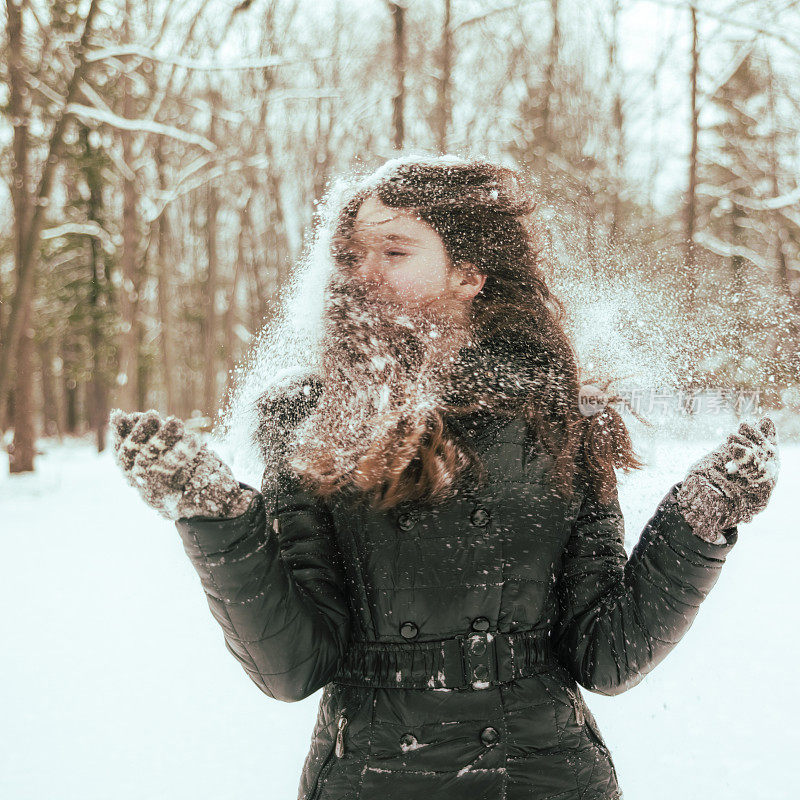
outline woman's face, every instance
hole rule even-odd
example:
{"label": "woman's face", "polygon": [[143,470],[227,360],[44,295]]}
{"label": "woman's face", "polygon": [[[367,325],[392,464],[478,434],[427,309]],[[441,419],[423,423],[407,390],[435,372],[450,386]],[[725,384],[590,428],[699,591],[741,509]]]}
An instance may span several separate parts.
{"label": "woman's face", "polygon": [[406,210],[387,207],[377,197],[369,196],[361,205],[356,217],[349,245],[356,258],[351,274],[367,283],[384,298],[410,304],[426,305],[436,300],[458,300],[467,305],[483,286],[486,276],[469,269],[452,269],[442,238],[432,227]]}

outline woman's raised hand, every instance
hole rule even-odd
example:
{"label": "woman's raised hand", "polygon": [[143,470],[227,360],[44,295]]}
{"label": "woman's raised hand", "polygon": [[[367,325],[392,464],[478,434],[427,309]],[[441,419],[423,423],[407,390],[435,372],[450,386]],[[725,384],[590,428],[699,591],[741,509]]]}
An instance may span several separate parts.
{"label": "woman's raised hand", "polygon": [[737,432],[730,434],[724,443],[692,465],[677,494],[678,507],[697,535],[709,541],[717,541],[718,533],[741,522],[750,522],[754,515],[766,508],[779,473],[779,459],[776,427],[770,417],[762,417],[755,428],[746,422],[741,423]]}
{"label": "woman's raised hand", "polygon": [[163,419],[155,410],[127,413],[115,408],[109,416],[112,433],[114,458],[128,482],[139,490],[144,500],[162,516],[171,520],[199,516],[216,518],[237,516],[245,511],[254,495],[253,490],[241,488],[229,467],[192,432],[187,430],[179,418],[172,416]]}

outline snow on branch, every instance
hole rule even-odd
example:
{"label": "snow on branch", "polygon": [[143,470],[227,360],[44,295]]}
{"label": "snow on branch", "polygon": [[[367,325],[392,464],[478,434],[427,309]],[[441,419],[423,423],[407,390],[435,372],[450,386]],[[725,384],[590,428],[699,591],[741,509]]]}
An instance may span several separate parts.
{"label": "snow on branch", "polygon": [[89,220],[81,223],[71,222],[66,223],[53,227],[44,229],[41,234],[42,240],[59,238],[69,234],[84,235],[98,238],[103,245],[105,251],[109,253],[114,252],[117,243],[104,228],[94,221]]}
{"label": "snow on branch", "polygon": [[757,31],[754,36],[747,42],[743,43],[731,60],[725,70],[721,71],[715,83],[712,88],[705,92],[697,105],[697,113],[699,113],[708,103],[712,101],[720,90],[732,77],[747,58],[753,51],[760,35]]}
{"label": "snow on branch", "polygon": [[800,185],[791,191],[782,195],[773,197],[756,199],[736,196],[736,204],[753,210],[776,210],[794,206],[800,202]]}
{"label": "snow on branch", "polygon": [[215,144],[203,136],[182,130],[173,126],[163,124],[152,120],[128,119],[108,111],[76,103],[71,103],[66,107],[65,112],[86,119],[103,122],[117,128],[132,131],[144,131],[164,135],[191,144],[195,144],[211,152],[216,151],[217,148]]}
{"label": "snow on branch", "polygon": [[307,56],[297,59],[289,59],[278,56],[271,56],[255,59],[224,62],[203,62],[193,59],[179,56],[161,55],[150,49],[135,45],[126,45],[92,50],[87,53],[86,60],[90,62],[116,58],[137,57],[161,63],[193,70],[209,71],[262,69],[270,67],[303,64],[316,60],[331,59],[331,54],[320,51],[315,55]]}
{"label": "snow on branch", "polygon": [[797,211],[795,206],[787,205],[779,208],[779,214],[785,219],[799,229],[800,229],[800,213]]}
{"label": "snow on branch", "polygon": [[749,248],[724,241],[711,234],[702,232],[698,232],[695,238],[695,242],[702,247],[724,258],[730,258],[734,256],[742,257],[756,266],[766,271],[773,269],[773,264]]}
{"label": "snow on branch", "polygon": [[[752,211],[781,211],[785,209],[795,209],[800,202],[800,186],[781,195],[769,197],[749,197],[739,193],[727,186],[717,186],[707,183],[700,183],[696,190],[698,196],[714,197],[719,200],[724,198],[728,200],[734,205]],[[742,177],[740,182],[745,183]]]}
{"label": "snow on branch", "polygon": [[518,11],[520,4],[518,0],[517,1],[507,5],[495,8],[475,14],[462,20],[453,26],[453,31],[469,26],[482,21],[491,16],[509,11]]}

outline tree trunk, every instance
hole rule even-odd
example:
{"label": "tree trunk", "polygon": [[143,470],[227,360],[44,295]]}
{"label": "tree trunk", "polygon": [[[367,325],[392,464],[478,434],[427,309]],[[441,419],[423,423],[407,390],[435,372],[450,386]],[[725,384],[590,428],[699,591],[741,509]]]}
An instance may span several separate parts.
{"label": "tree trunk", "polygon": [[[250,323],[252,332],[257,332],[263,324],[267,306],[267,300],[273,296],[278,281],[277,272],[277,266],[268,273],[272,275],[274,279],[268,287],[264,279],[263,271],[259,259],[255,257],[256,249],[255,241],[256,237],[248,218],[246,222],[247,241],[251,244],[249,250],[251,256],[246,263],[251,284],[250,299]],[[272,232],[276,229],[272,225]]]}
{"label": "tree trunk", "polygon": [[[170,279],[170,234],[168,208],[164,208],[158,219],[157,256],[158,307],[161,337],[160,336],[162,372],[166,396],[167,414],[178,414],[175,386],[176,375],[173,354],[171,310],[172,302]],[[156,137],[155,160],[158,176],[159,187],[162,192],[166,191],[166,180],[162,138]]]}
{"label": "tree trunk", "polygon": [[42,406],[43,436],[57,436],[59,440],[63,437],[62,419],[60,411],[59,393],[56,382],[57,377],[53,370],[53,341],[49,338],[40,342],[38,346],[38,352],[42,391]]}
{"label": "tree trunk", "polygon": [[697,14],[695,7],[690,8],[692,32],[690,84],[691,111],[690,116],[691,124],[689,170],[685,213],[685,232],[684,236],[687,289],[687,299],[690,316],[695,307],[697,291],[695,237],[697,225],[697,204],[699,117],[697,101],[698,89],[699,57]]}
{"label": "tree trunk", "polygon": [[436,138],[438,151],[442,154],[447,153],[448,134],[451,118],[452,50],[453,39],[452,34],[451,11],[451,0],[443,0],[443,16],[437,103],[436,114]]}
{"label": "tree trunk", "polygon": [[[119,345],[119,358],[117,382],[119,389],[118,407],[125,411],[139,410],[138,363],[138,343],[139,311],[137,251],[137,190],[132,176],[123,174],[123,200],[122,231],[123,245],[121,259],[123,280],[119,295],[122,329]],[[132,168],[132,133],[122,130],[121,135],[123,159],[128,166]],[[124,83],[123,116],[133,117],[134,103],[130,83],[127,79]]]}
{"label": "tree trunk", "polygon": [[244,272],[246,233],[247,221],[252,200],[253,194],[251,193],[240,214],[240,227],[237,245],[237,253],[233,279],[226,310],[223,321],[226,373],[226,384],[223,394],[226,398],[229,391],[232,378],[232,372],[235,366],[236,340],[234,329],[236,322],[237,297],[240,278]]}
{"label": "tree trunk", "polygon": [[[102,356],[103,350],[103,332],[102,328],[103,310],[100,301],[103,291],[102,279],[104,274],[101,250],[96,236],[88,236],[90,276],[89,309],[90,326],[89,339],[91,347],[92,369],[89,392],[89,420],[91,428],[95,431],[97,449],[100,453],[105,449],[106,429],[109,414],[105,367]],[[84,125],[80,125],[80,138],[86,159],[83,171],[89,190],[87,218],[98,225],[102,225],[102,179],[94,160],[95,155],[89,139],[89,129]]]}
{"label": "tree trunk", "polygon": [[555,117],[554,109],[556,92],[556,70],[560,56],[561,40],[560,13],[560,0],[551,0],[551,19],[552,25],[548,48],[548,57],[545,69],[545,82],[541,124],[540,143],[545,153],[549,154],[556,151],[553,121]]}
{"label": "tree trunk", "polygon": [[406,51],[405,16],[405,8],[401,3],[389,1],[389,5],[393,24],[393,64],[396,86],[393,104],[392,126],[393,132],[393,145],[396,150],[402,150],[405,136],[404,123]]}
{"label": "tree trunk", "polygon": [[61,355],[62,361],[62,379],[64,399],[64,431],[68,434],[76,434],[78,426],[79,402],[77,388],[77,383],[73,376],[75,367],[75,347],[73,341],[65,341],[62,345]]}
{"label": "tree trunk", "polygon": [[32,307],[28,305],[22,333],[17,350],[16,361],[15,400],[13,423],[14,427],[14,434],[9,463],[9,473],[33,471],[34,467],[35,441],[33,397],[33,368],[34,332],[32,324]]}
{"label": "tree trunk", "polygon": [[90,341],[92,349],[92,374],[90,390],[90,424],[95,433],[97,449],[98,453],[103,452],[105,448],[107,424],[109,413],[107,388],[105,382],[104,366],[102,356],[102,333],[100,329],[100,316],[101,310],[98,305],[99,291],[98,287],[99,281],[97,269],[97,240],[92,236],[92,287],[90,301],[92,305],[92,320],[90,334]]}
{"label": "tree trunk", "polygon": [[34,459],[32,385],[32,364],[33,334],[31,323],[33,290],[25,292],[25,244],[31,217],[31,201],[29,189],[29,143],[28,136],[30,113],[25,62],[22,8],[14,2],[7,2],[8,38],[9,112],[14,122],[12,152],[13,152],[11,189],[14,212],[16,298],[21,319],[21,330],[16,344],[3,335],[2,342],[5,351],[16,349],[16,353],[4,351],[4,356],[13,356],[14,370],[12,377],[14,392],[14,407],[12,420],[14,435],[8,470],[13,473],[34,470]]}
{"label": "tree trunk", "polygon": [[[745,286],[744,279],[745,259],[735,251],[730,260],[733,294],[731,298],[732,307],[734,312],[731,327],[733,335],[732,351],[736,356],[736,360],[740,363],[745,354],[744,338],[746,334],[745,314],[744,310],[745,298],[744,294]],[[747,217],[746,213],[739,205],[734,202],[730,217],[730,240],[733,248],[741,247],[745,240]]]}
{"label": "tree trunk", "polygon": [[[213,416],[217,400],[217,351],[216,297],[218,274],[217,232],[219,201],[217,190],[213,182],[208,182],[206,193],[206,214],[207,270],[204,295],[205,299],[204,332],[204,372],[203,415]],[[214,110],[216,99],[212,96],[211,100],[212,108],[210,139],[215,142],[216,130],[216,118]]]}
{"label": "tree trunk", "polygon": [[623,185],[624,153],[625,148],[624,137],[624,120],[621,90],[620,69],[617,56],[618,40],[619,36],[618,25],[620,6],[619,0],[611,0],[611,34],[609,44],[609,83],[613,88],[612,98],[613,154],[614,179],[612,187],[611,208],[611,223],[609,235],[609,241],[612,248],[618,243],[622,226],[621,213],[622,215],[621,193]]}

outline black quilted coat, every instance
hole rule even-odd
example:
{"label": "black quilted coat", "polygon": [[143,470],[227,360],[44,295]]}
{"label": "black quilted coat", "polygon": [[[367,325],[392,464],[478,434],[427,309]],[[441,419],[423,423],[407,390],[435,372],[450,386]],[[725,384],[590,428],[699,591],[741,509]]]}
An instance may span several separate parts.
{"label": "black quilted coat", "polygon": [[386,512],[317,501],[287,475],[268,496],[259,492],[244,515],[229,519],[180,519],[176,524],[229,650],[264,694],[290,703],[324,688],[299,786],[299,800],[607,800],[623,797],[609,749],[579,689],[616,696],[634,686],[672,650],[692,623],[738,537],[737,528],[726,529],[727,544],[711,544],[694,535],[675,505],[676,483],[661,500],[629,558],[623,546],[624,528],[618,498],[603,506],[586,490],[563,502],[548,487],[545,467],[551,463],[549,454],[529,445],[523,418],[461,426],[489,470],[489,485],[435,507],[405,506]]}

